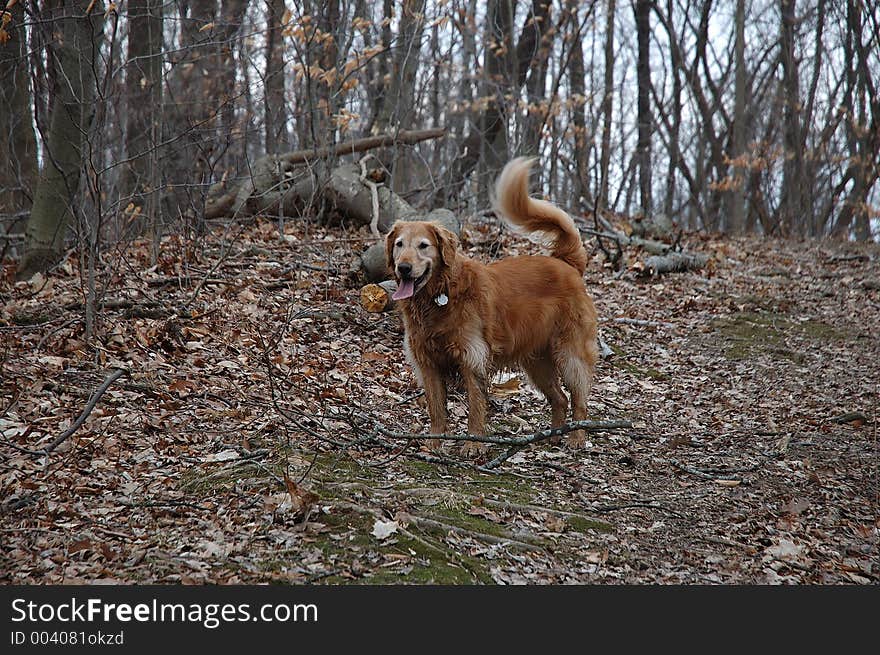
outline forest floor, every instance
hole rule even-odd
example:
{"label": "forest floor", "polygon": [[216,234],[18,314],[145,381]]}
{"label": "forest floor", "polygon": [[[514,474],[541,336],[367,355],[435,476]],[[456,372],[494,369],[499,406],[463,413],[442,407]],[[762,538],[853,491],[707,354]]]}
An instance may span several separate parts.
{"label": "forest floor", "polygon": [[[360,279],[348,269],[356,253],[372,241],[367,232],[304,225],[260,220],[245,226],[220,227],[194,241],[165,237],[156,266],[150,266],[150,244],[141,241],[108,254],[97,279],[105,297],[90,345],[84,337],[82,280],[73,254],[51,274],[15,284],[7,261],[0,296],[0,583],[377,583],[880,584],[880,456],[877,425],[880,391],[880,247],[836,242],[794,242],[685,236],[686,248],[712,256],[706,271],[642,278],[635,266],[615,275],[595,250],[585,278],[600,315],[600,335],[615,353],[601,361],[590,405],[593,419],[632,421],[632,428],[589,434],[585,450],[544,443],[521,450],[490,474],[448,442],[438,457],[421,448],[418,441],[387,441],[378,430],[422,433],[428,427],[422,397],[402,352],[402,330],[396,314],[368,314],[359,306]],[[525,435],[547,426],[550,409],[526,382],[516,376],[493,386],[492,432]],[[475,258],[537,251],[537,247],[490,224],[465,227],[463,243]],[[104,392],[82,426],[47,455],[39,452],[71,426],[115,366],[127,371]],[[467,408],[460,394],[452,394],[452,424],[462,432]]]}

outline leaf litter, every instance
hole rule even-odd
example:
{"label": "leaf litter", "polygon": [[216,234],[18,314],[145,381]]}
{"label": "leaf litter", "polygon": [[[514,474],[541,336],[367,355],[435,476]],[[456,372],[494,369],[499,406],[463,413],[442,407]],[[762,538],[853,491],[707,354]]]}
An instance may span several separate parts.
{"label": "leaf litter", "polygon": [[[482,460],[462,459],[455,443],[433,453],[414,441],[387,442],[378,428],[417,434],[426,430],[424,399],[402,353],[402,329],[395,314],[367,314],[358,306],[360,280],[346,266],[372,239],[366,232],[288,222],[280,239],[276,223],[258,219],[233,239],[221,228],[193,243],[175,235],[162,238],[158,261],[151,267],[149,242],[137,240],[99,274],[99,287],[106,289],[91,345],[83,334],[82,295],[75,254],[52,273],[15,284],[8,264],[0,288],[0,531],[0,581],[8,583],[373,583],[876,584],[880,581],[877,411],[880,374],[880,292],[876,280],[880,248],[855,244],[691,237],[688,248],[713,254],[708,271],[645,279],[635,269],[614,275],[596,251],[586,277],[600,314],[600,335],[615,353],[601,362],[590,406],[593,419],[632,421],[633,429],[591,434],[584,451],[544,442],[518,452],[491,473],[478,467],[502,451],[497,446]],[[550,411],[524,377],[508,373],[493,384],[491,431],[519,436],[546,427]],[[38,453],[71,425],[113,366],[129,373],[110,386],[78,431],[47,456]],[[462,239],[473,256],[489,259],[487,226],[470,225]],[[452,389],[449,414],[460,431],[467,417],[464,396]],[[504,255],[536,250],[537,246],[504,237]]]}

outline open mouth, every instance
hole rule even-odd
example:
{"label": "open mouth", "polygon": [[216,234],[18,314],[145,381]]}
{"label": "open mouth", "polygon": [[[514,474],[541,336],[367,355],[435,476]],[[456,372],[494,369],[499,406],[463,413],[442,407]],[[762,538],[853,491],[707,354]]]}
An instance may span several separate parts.
{"label": "open mouth", "polygon": [[400,278],[397,291],[391,296],[395,300],[400,300],[412,297],[415,293],[423,287],[426,283],[430,274],[431,268],[430,265],[422,275],[417,278]]}

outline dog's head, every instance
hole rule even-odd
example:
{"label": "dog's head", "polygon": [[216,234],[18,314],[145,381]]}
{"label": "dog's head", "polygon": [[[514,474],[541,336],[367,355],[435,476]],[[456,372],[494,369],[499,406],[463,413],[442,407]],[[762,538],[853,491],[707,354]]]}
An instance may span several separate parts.
{"label": "dog's head", "polygon": [[392,228],[386,238],[386,260],[388,268],[392,271],[398,283],[398,289],[393,296],[396,301],[412,297],[433,282],[440,279],[447,269],[454,263],[459,240],[454,233],[434,223],[428,222],[406,222],[398,221]]}

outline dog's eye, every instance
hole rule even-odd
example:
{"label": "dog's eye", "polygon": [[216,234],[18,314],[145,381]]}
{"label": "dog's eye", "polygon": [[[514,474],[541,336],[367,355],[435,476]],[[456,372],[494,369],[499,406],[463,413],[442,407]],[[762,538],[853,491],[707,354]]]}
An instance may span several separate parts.
{"label": "dog's eye", "polygon": [[428,248],[430,244],[428,243],[422,242],[424,243],[420,243],[418,247],[419,247],[420,250],[424,250]]}
{"label": "dog's eye", "polygon": [[403,246],[402,240],[397,240],[394,245],[394,247],[398,248]]}

